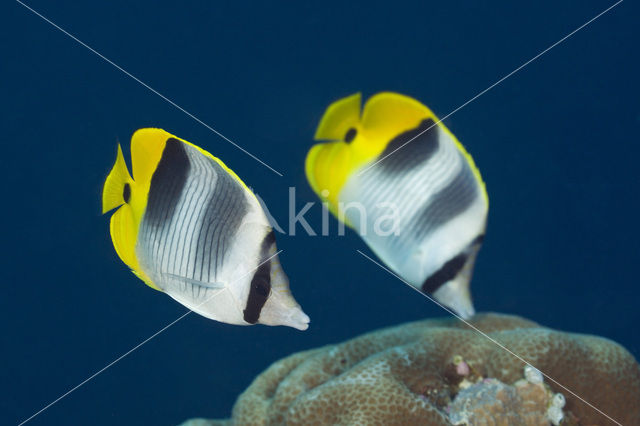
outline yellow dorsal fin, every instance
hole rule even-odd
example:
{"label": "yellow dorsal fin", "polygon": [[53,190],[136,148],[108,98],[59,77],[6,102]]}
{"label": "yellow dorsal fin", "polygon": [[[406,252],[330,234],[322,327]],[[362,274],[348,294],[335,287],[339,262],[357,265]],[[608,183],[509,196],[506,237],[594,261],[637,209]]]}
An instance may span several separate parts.
{"label": "yellow dorsal fin", "polygon": [[360,119],[361,94],[357,93],[341,99],[331,104],[326,110],[319,124],[314,137],[315,140],[342,140],[349,129],[357,127]]}
{"label": "yellow dorsal fin", "polygon": [[121,147],[118,143],[116,162],[107,177],[103,188],[102,201],[102,212],[103,214],[125,203],[124,194],[125,184],[131,185],[132,179],[127,168],[122,151]]}
{"label": "yellow dorsal fin", "polygon": [[138,184],[147,187],[160,160],[167,140],[175,136],[161,129],[155,128],[143,128],[136,131],[131,138],[131,156],[133,177]]}
{"label": "yellow dorsal fin", "polygon": [[391,92],[381,92],[369,98],[364,107],[361,123],[364,135],[369,141],[378,140],[386,143],[402,132],[417,127],[423,119],[432,118],[435,122],[437,119],[430,109],[416,100],[400,94]]}

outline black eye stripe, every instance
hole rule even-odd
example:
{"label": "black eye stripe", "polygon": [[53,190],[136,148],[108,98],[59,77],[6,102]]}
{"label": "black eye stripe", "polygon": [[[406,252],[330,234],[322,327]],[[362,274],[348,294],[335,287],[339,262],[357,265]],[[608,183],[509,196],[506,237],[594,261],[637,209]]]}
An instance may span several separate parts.
{"label": "black eye stripe", "polygon": [[130,185],[127,183],[125,183],[123,191],[123,198],[126,204],[129,201],[131,193]]}
{"label": "black eye stripe", "polygon": [[350,128],[346,133],[344,138],[345,142],[349,143],[354,140],[357,135],[357,130],[354,128]]}

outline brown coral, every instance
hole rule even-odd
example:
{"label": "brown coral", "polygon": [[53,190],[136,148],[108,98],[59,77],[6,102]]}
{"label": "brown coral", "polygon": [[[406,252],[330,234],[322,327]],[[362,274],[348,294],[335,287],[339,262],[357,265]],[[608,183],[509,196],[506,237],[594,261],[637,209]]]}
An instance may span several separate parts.
{"label": "brown coral", "polygon": [[[451,380],[452,359],[462,357],[472,370],[469,379],[494,378],[503,383],[513,383],[522,378],[524,363],[457,319],[431,319],[375,331],[345,342],[295,354],[275,363],[259,376],[237,400],[229,423],[211,421],[207,424],[276,425],[373,424],[396,425],[451,425],[446,411],[455,408],[455,395],[464,393],[458,387],[459,380]],[[620,423],[627,425],[640,424],[640,368],[632,356],[624,348],[609,340],[593,336],[573,334],[551,330],[519,317],[494,314],[481,314],[474,317],[470,323]],[[546,381],[553,391],[563,393],[566,398],[565,410],[570,418],[582,425],[615,424],[604,416],[552,381]],[[495,388],[508,401],[528,395],[521,390],[514,396],[509,390]],[[487,409],[486,418],[492,418],[493,414]]]}

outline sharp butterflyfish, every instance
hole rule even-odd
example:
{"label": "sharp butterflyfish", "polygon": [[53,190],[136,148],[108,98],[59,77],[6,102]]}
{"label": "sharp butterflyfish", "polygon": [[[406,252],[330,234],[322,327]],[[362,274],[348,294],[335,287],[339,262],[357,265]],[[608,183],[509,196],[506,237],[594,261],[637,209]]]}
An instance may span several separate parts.
{"label": "sharp butterflyfish", "polygon": [[398,94],[385,92],[371,97],[361,111],[361,97],[359,93],[336,101],[328,107],[317,128],[315,140],[326,141],[313,146],[306,156],[305,172],[310,185],[337,218],[358,232],[375,254],[393,271],[406,281],[465,318],[474,314],[469,288],[473,267],[485,232],[488,207],[488,198],[482,178],[473,160],[462,145],[428,108],[412,98]]}
{"label": "sharp butterflyfish", "polygon": [[117,254],[132,271],[150,287],[164,292],[193,311],[212,319],[226,323],[244,325],[259,323],[269,325],[284,325],[303,330],[308,328],[309,319],[291,295],[287,278],[278,260],[274,233],[257,198],[241,179],[220,160],[208,152],[161,129],[145,128],[135,132],[131,140],[131,158],[133,178],[129,173],[119,144],[116,161],[104,184],[102,201],[103,213],[117,208],[110,220],[110,233]]}

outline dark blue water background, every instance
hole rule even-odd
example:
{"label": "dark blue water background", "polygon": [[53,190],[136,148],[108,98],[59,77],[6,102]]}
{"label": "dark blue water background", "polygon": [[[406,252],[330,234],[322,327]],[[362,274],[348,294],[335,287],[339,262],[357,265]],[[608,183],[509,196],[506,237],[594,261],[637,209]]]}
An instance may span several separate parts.
{"label": "dark blue water background", "polygon": [[[221,158],[264,198],[277,220],[287,223],[289,186],[296,187],[298,208],[317,199],[305,181],[303,162],[317,124],[329,102],[360,90],[365,97],[382,90],[393,90],[418,98],[442,117],[613,3],[605,1],[475,2],[113,2],[33,1],[28,4],[284,174],[281,178],[15,2],[2,5],[1,73],[2,97],[2,295],[0,299],[1,373],[0,424],[17,424],[187,311],[183,306],[143,285],[117,258],[108,235],[108,217],[100,215],[100,187],[114,159],[116,142],[121,141],[128,156],[130,134],[139,127],[158,126],[197,144]],[[640,357],[638,297],[639,225],[640,84],[638,5],[627,1],[444,121],[473,155],[486,181],[491,201],[487,239],[479,258],[472,287],[477,309],[518,314],[555,328],[610,337]],[[278,235],[278,243],[293,292],[313,321],[306,333],[283,327],[237,327],[190,315],[34,419],[30,424],[174,424],[192,416],[227,417],[238,394],[270,363],[293,352],[349,338],[375,328],[447,314],[355,252],[366,247],[353,233],[338,238],[332,217],[332,237],[308,237],[300,226],[295,236]],[[306,217],[313,226],[320,227],[320,206],[317,202]]]}

